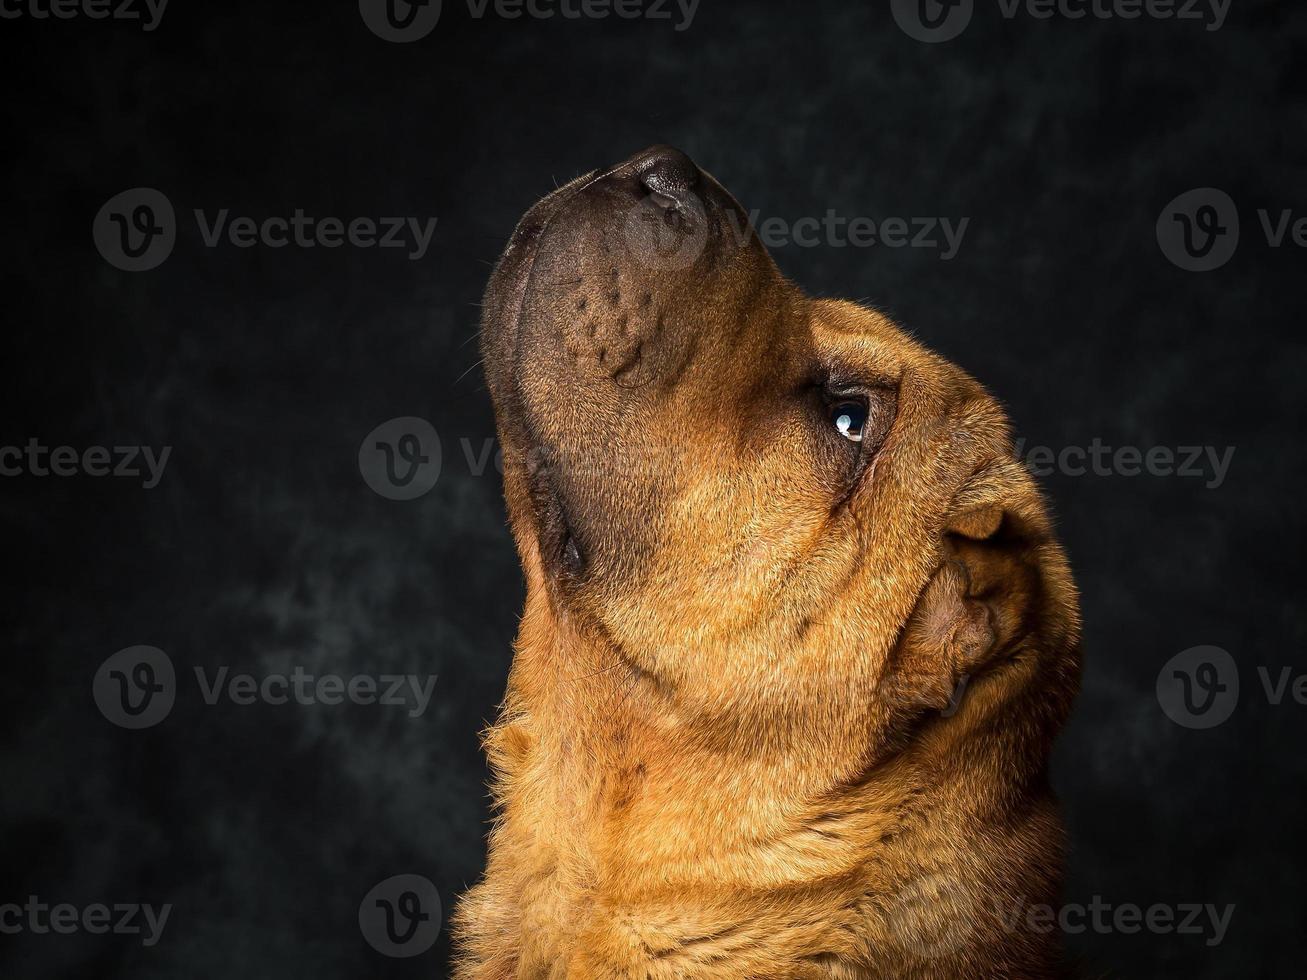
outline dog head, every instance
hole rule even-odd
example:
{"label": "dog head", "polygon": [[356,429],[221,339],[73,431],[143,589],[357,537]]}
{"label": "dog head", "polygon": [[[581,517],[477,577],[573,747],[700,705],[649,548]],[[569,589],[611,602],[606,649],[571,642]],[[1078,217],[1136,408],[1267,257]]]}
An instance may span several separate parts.
{"label": "dog head", "polygon": [[810,298],[780,274],[736,200],[681,152],[656,146],[608,170],[585,175],[543,199],[524,216],[489,282],[481,341],[502,444],[511,521],[531,593],[557,627],[610,651],[685,718],[801,724],[821,716],[859,726],[887,718],[895,705],[939,702],[962,676],[981,675],[1025,652],[1070,648],[1077,629],[1074,591],[1036,490],[1014,457],[1005,416],[996,401],[964,372],[908,337],[882,314],[856,304]]}

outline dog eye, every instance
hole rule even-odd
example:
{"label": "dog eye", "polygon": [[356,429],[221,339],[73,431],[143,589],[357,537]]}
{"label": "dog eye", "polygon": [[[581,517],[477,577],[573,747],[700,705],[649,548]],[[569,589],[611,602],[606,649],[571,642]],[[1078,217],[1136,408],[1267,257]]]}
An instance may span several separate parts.
{"label": "dog eye", "polygon": [[832,405],[829,409],[829,419],[836,429],[845,439],[854,442],[862,442],[870,409],[865,401],[844,400]]}

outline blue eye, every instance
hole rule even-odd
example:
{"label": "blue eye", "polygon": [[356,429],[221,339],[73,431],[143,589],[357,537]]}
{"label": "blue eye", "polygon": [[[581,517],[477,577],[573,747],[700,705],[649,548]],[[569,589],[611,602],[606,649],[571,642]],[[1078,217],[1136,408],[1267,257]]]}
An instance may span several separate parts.
{"label": "blue eye", "polygon": [[829,411],[829,417],[839,433],[845,438],[854,442],[861,442],[869,411],[866,403],[859,401],[842,401],[832,406]]}

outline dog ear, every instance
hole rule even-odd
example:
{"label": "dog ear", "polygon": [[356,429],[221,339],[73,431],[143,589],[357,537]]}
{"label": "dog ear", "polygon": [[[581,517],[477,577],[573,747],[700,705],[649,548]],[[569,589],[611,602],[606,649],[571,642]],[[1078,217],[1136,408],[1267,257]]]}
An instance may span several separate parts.
{"label": "dog ear", "polygon": [[994,536],[1001,527],[1004,517],[1004,510],[995,504],[972,507],[950,516],[945,524],[945,533],[972,540],[985,540]]}
{"label": "dog ear", "polygon": [[921,593],[901,635],[889,671],[901,708],[912,712],[935,711],[952,714],[973,678],[1013,652],[1031,628],[1039,596],[1037,541],[1043,529],[1031,525],[1026,515],[991,502],[959,508],[944,521],[941,565]]}

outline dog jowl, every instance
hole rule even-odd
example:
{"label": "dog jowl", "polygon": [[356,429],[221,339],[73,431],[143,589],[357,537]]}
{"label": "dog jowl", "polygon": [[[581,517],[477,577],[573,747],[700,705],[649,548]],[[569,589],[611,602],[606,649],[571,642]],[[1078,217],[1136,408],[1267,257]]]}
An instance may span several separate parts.
{"label": "dog jowl", "polygon": [[499,810],[484,879],[462,898],[455,916],[460,977],[1045,977],[1059,968],[1055,936],[1012,931],[992,910],[1014,901],[1055,903],[1061,874],[1061,822],[1046,779],[1050,744],[1069,710],[1078,679],[1078,604],[1067,565],[996,400],[962,371],[910,339],[877,311],[850,303],[810,298],[782,277],[757,237],[731,234],[748,216],[721,186],[681,152],[656,146],[616,166],[580,177],[532,207],[515,231],[488,285],[481,339],[503,452],[507,507],[528,590],[502,715],[486,736]]}

